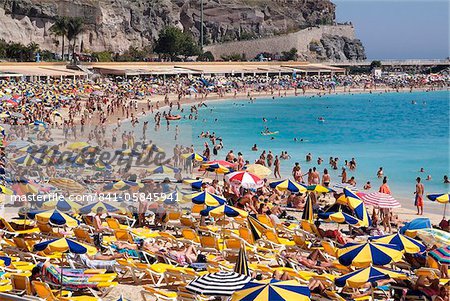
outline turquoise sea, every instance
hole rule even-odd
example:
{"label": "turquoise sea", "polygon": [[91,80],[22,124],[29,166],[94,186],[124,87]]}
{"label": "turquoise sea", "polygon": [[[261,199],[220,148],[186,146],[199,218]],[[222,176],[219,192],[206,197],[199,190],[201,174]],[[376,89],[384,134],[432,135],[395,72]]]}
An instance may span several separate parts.
{"label": "turquoise sea", "polygon": [[[317,97],[295,97],[259,99],[251,103],[247,100],[234,100],[207,103],[208,107],[200,107],[197,121],[185,119],[171,123],[168,133],[164,121],[154,141],[168,137],[173,137],[175,124],[179,124],[180,132],[178,143],[185,144],[192,142],[199,153],[204,149],[203,144],[208,140],[196,138],[203,131],[210,131],[223,138],[224,148],[218,156],[221,160],[231,148],[235,153],[241,151],[246,159],[253,163],[259,156],[262,150],[271,150],[275,155],[287,150],[293,158],[281,162],[283,176],[288,177],[294,163],[299,162],[304,173],[315,165],[322,175],[324,167],[331,171],[332,183],[340,182],[340,168],[336,171],[330,169],[328,162],[330,157],[338,157],[340,166],[353,157],[357,160],[357,168],[354,172],[348,171],[348,178],[355,176],[358,187],[362,187],[366,181],[371,181],[373,190],[377,190],[381,183],[376,174],[379,167],[383,168],[394,196],[402,200],[412,206],[416,176],[423,177],[426,193],[445,192],[450,191],[450,185],[443,183],[443,175],[450,175],[449,152],[449,91],[444,91],[430,92],[336,95]],[[266,125],[271,131],[280,131],[277,136],[264,136],[260,134]],[[313,156],[313,161],[308,163],[304,158],[309,151]],[[258,152],[252,152],[251,148],[255,142],[258,146]],[[324,160],[321,166],[316,165],[318,156]],[[432,178],[431,182],[424,180],[429,174]],[[189,108],[185,107],[184,114],[187,118]],[[319,122],[318,117],[323,117],[326,122]],[[423,166],[425,173],[418,172]],[[148,135],[155,135],[152,129]],[[295,142],[294,138],[305,140]],[[268,120],[264,124],[263,117]]]}

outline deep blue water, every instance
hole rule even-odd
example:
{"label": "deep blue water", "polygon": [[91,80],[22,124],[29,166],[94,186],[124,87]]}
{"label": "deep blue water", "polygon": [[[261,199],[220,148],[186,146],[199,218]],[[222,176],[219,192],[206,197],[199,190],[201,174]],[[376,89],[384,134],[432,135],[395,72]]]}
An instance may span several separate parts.
{"label": "deep blue water", "polygon": [[[222,160],[230,149],[244,153],[244,157],[252,162],[259,157],[260,152],[265,149],[277,154],[284,150],[291,155],[293,159],[282,161],[282,175],[289,176],[294,162],[300,162],[303,172],[316,165],[321,173],[325,167],[330,171],[328,163],[329,157],[338,157],[341,166],[354,156],[358,165],[356,171],[348,173],[348,177],[355,176],[359,186],[370,180],[374,189],[378,189],[380,181],[375,174],[381,165],[389,179],[389,184],[394,195],[412,200],[416,177],[420,176],[424,179],[430,174],[433,180],[424,182],[427,193],[449,191],[449,185],[445,185],[442,180],[444,175],[450,175],[449,158],[449,91],[433,92],[339,95],[332,95],[321,97],[294,97],[271,99],[259,99],[252,103],[247,100],[235,100],[208,103],[208,107],[199,109],[199,119],[195,121],[185,119],[171,124],[170,135],[166,130],[164,122],[157,136],[162,137],[173,137],[175,123],[179,125],[182,145],[192,142],[200,153],[206,140],[196,138],[203,130],[213,132],[222,137],[225,145],[219,156]],[[272,131],[280,131],[277,136],[262,136],[260,133],[266,125]],[[339,182],[340,167],[337,171],[331,171],[332,181]],[[305,156],[309,151],[313,154],[313,161],[308,164],[305,160]],[[316,164],[317,157],[323,158],[324,162],[320,167]],[[251,148],[256,143],[260,151],[252,153]],[[324,117],[326,122],[319,122],[317,117]],[[304,139],[304,142],[295,142],[293,138]],[[418,172],[421,167],[425,169],[424,173]],[[263,116],[268,119],[265,124],[262,120]]]}

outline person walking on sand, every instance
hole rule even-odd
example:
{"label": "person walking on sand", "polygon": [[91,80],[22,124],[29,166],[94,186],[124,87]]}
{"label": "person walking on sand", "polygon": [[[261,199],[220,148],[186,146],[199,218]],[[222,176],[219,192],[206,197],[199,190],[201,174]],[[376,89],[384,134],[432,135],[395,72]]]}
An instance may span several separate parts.
{"label": "person walking on sand", "polygon": [[415,206],[416,206],[418,211],[417,214],[418,215],[423,215],[423,202],[424,186],[421,182],[421,178],[419,177],[417,177],[416,182],[417,182],[416,186],[415,197]]}

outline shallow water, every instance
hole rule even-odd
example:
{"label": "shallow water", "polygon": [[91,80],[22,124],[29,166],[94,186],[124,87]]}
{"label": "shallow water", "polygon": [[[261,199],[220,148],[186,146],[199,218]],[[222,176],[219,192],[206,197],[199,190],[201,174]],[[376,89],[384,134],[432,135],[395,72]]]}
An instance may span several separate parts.
{"label": "shallow water", "polygon": [[[371,181],[373,190],[377,190],[381,181],[376,176],[377,169],[382,165],[394,196],[412,202],[415,185],[415,179],[418,175],[425,180],[427,175],[433,176],[431,181],[423,181],[427,193],[449,191],[449,185],[443,184],[443,175],[450,175],[449,158],[449,91],[432,92],[371,94],[343,95],[332,95],[321,97],[294,97],[271,99],[259,99],[253,103],[246,100],[207,103],[209,107],[199,109],[198,121],[182,120],[176,123],[172,122],[169,135],[164,124],[156,135],[156,140],[169,136],[173,137],[175,124],[179,124],[182,145],[190,143],[191,136],[194,145],[200,153],[203,149],[203,143],[207,140],[195,138],[203,131],[214,132],[223,138],[225,147],[218,156],[223,160],[228,150],[241,151],[246,159],[253,163],[264,149],[271,150],[275,155],[287,150],[293,159],[281,161],[282,176],[288,177],[295,161],[300,163],[304,172],[316,165],[321,173],[325,167],[331,172],[332,182],[339,182],[340,167],[338,171],[331,170],[328,161],[330,157],[338,157],[340,166],[344,165],[344,160],[356,159],[358,165],[355,172],[348,171],[348,178],[355,176],[359,188],[367,181]],[[259,133],[268,125],[270,131],[280,131],[277,136],[264,136]],[[312,153],[313,161],[308,163],[304,160],[308,151]],[[251,147],[255,142],[258,146],[258,152],[252,152]],[[324,160],[321,166],[317,165],[318,156]],[[326,122],[319,122],[317,117],[324,117]],[[304,139],[304,142],[295,142],[293,138]],[[421,166],[426,170],[423,174],[419,172]],[[262,120],[263,116],[268,120],[265,124]],[[414,99],[418,104],[411,104]]]}

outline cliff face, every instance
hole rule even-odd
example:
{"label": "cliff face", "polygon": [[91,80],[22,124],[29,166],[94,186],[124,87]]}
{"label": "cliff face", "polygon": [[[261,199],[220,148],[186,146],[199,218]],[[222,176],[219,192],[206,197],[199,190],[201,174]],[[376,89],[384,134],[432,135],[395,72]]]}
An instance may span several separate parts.
{"label": "cliff face", "polygon": [[[158,33],[165,25],[174,25],[193,34],[198,40],[200,35],[200,0],[34,0],[0,0],[0,37],[8,41],[27,43],[34,41],[44,48],[60,52],[59,38],[51,35],[49,29],[57,16],[75,16],[84,18],[84,31],[77,41],[77,52],[82,44],[84,50],[99,51],[106,50],[121,52],[129,48],[129,46],[142,47],[149,45],[157,38]],[[322,24],[332,24],[334,20],[335,6],[328,0],[204,0],[204,39],[206,44],[266,37],[294,31],[310,26]]]}

